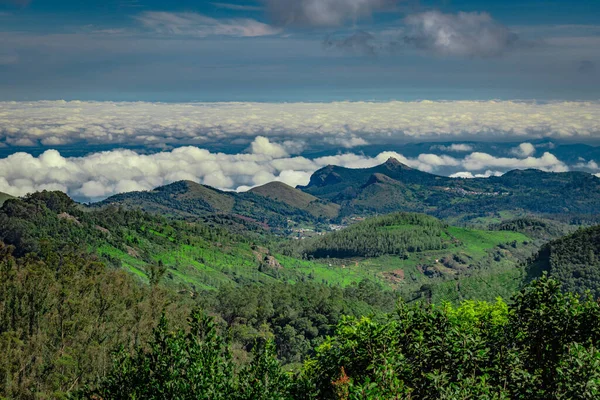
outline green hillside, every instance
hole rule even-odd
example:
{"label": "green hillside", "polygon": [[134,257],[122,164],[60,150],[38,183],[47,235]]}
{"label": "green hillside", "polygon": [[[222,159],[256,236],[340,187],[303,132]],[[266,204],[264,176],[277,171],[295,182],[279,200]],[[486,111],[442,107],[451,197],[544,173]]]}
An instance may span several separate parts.
{"label": "green hillside", "polygon": [[442,177],[410,168],[391,158],[384,164],[370,168],[353,169],[336,166],[328,166],[314,173],[308,185],[299,189],[325,200],[340,204],[342,216],[364,215],[402,211],[409,212],[422,212],[457,223],[463,223],[478,219],[507,214],[511,218],[530,214],[577,223],[583,220],[594,222],[600,212],[600,178],[588,173],[578,172],[553,173],[536,170],[515,170],[498,177],[467,179]]}
{"label": "green hillside", "polygon": [[281,182],[273,182],[257,187],[250,190],[250,192],[281,202],[293,207],[307,211],[312,215],[318,218],[322,217],[330,219],[336,218],[339,213],[339,205],[323,201],[314,196],[294,188]]}
{"label": "green hillside", "polygon": [[565,290],[580,293],[590,290],[594,297],[600,298],[600,226],[590,227],[591,228],[580,229],[569,235],[544,245],[536,256],[530,262],[528,266],[530,278],[535,278],[546,272],[560,282]]}
{"label": "green hillside", "polygon": [[492,299],[498,296],[508,297],[524,283],[524,270],[517,267],[539,249],[533,239],[523,233],[506,230],[502,231],[481,230],[451,226],[433,217],[421,214],[399,213],[381,217],[371,218],[342,230],[310,239],[285,243],[280,250],[293,257],[325,262],[340,268],[342,272],[360,270],[363,275],[379,281],[401,292],[407,298],[411,299],[417,296],[426,296],[436,300],[447,300],[454,301],[466,298],[479,298]]}

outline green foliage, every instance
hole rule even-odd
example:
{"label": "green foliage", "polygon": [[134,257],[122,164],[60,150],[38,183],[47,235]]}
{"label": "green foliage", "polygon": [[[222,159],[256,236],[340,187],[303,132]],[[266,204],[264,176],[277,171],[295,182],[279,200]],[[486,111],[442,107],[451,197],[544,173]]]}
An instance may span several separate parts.
{"label": "green foliage", "polygon": [[556,239],[571,232],[573,228],[565,224],[553,221],[527,217],[522,217],[490,225],[489,227],[491,230],[519,232],[523,233],[532,238],[546,240]]}
{"label": "green foliage", "polygon": [[544,277],[520,292],[509,306],[500,301],[495,304],[467,302],[455,309],[448,304],[441,307],[431,306],[400,306],[397,316],[384,323],[378,323],[366,318],[344,320],[333,337],[320,346],[315,357],[306,363],[302,379],[304,385],[316,389],[308,398],[404,398],[435,399],[475,398],[498,399],[518,398],[537,399],[560,398],[578,398],[591,399],[597,397],[600,368],[597,348],[600,337],[599,305],[590,298],[580,302],[575,295],[562,293],[557,282]]}
{"label": "green foliage", "polygon": [[154,332],[153,339],[148,343],[147,350],[138,347],[133,355],[121,352],[117,356],[111,373],[99,383],[98,388],[82,392],[82,396],[87,398],[95,396],[110,399],[198,399],[282,400],[290,398],[291,379],[281,368],[275,357],[274,346],[272,342],[256,345],[252,362],[236,374],[231,352],[226,342],[218,333],[213,319],[198,311],[194,311],[189,319],[189,332],[180,329],[171,332],[164,314]]}
{"label": "green foliage", "polygon": [[[163,307],[173,298],[159,288],[149,289],[138,284],[133,277],[125,272],[107,268],[92,256],[78,252],[52,252],[43,257],[29,256],[17,259],[12,256],[13,247],[0,243],[0,397],[20,399],[45,398],[61,398],[74,389],[104,373],[110,364],[110,354],[118,344],[128,349],[148,335],[155,316],[152,310]],[[185,302],[181,301],[176,309],[168,307],[169,313],[175,316],[186,309]]]}
{"label": "green foliage", "polygon": [[338,258],[362,256],[363,257],[375,257],[387,254],[394,254],[399,255],[410,252],[441,249],[445,246],[442,234],[445,225],[435,218],[420,214],[398,213],[380,217],[372,218],[344,229],[314,239],[304,240],[299,243],[299,249],[295,249],[295,253],[299,253],[306,257],[323,258],[327,257]]}
{"label": "green foliage", "polygon": [[547,272],[561,283],[564,290],[582,294],[589,289],[596,298],[600,297],[600,226],[581,229],[565,237],[551,242],[543,246],[535,257],[529,261],[528,269],[531,277],[537,277],[543,272]]}
{"label": "green foliage", "polygon": [[232,338],[244,348],[251,348],[256,339],[271,333],[278,348],[278,357],[286,363],[301,363],[317,344],[322,343],[325,337],[334,333],[338,321],[345,315],[359,316],[364,315],[377,315],[382,317],[385,311],[392,312],[397,296],[388,291],[383,291],[380,285],[369,281],[364,281],[346,288],[332,287],[308,282],[292,284],[274,283],[263,286],[249,285],[238,287],[223,287],[217,292],[215,302],[210,306],[227,324],[231,331]]}

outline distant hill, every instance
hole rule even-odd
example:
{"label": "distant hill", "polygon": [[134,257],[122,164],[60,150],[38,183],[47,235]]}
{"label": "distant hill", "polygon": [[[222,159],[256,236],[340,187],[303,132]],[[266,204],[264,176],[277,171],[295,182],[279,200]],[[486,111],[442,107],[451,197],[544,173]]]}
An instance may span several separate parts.
{"label": "distant hill", "polygon": [[490,224],[488,229],[500,231],[510,231],[523,233],[532,238],[537,239],[545,243],[551,240],[557,239],[571,232],[576,229],[574,226],[565,224],[555,221],[529,217],[522,217],[501,222],[501,223]]}
{"label": "distant hill", "polygon": [[336,217],[339,213],[340,207],[338,204],[327,202],[293,187],[281,182],[271,182],[262,186],[256,187],[250,190],[250,192],[281,202],[293,207],[307,211],[312,215],[318,218],[323,217],[331,219]]}
{"label": "distant hill", "polygon": [[546,272],[561,282],[565,290],[580,293],[590,290],[595,298],[600,298],[600,226],[590,227],[591,228],[580,229],[569,235],[544,245],[536,256],[529,262],[528,269],[530,278],[535,278]]}
{"label": "distant hill", "polygon": [[[297,222],[317,223],[317,218],[309,210],[295,207],[283,201],[279,201],[264,195],[251,192],[242,193],[226,192],[190,181],[180,181],[149,191],[124,193],[113,196],[99,203],[92,205],[95,207],[111,205],[118,205],[128,208],[138,208],[148,212],[157,213],[167,216],[182,217],[207,217],[217,215],[231,216],[244,219],[250,223],[255,223],[268,228],[287,228],[289,218]],[[314,206],[311,211],[317,210]]]}
{"label": "distant hill", "polygon": [[9,199],[14,198],[14,197],[8,194],[0,192],[0,206],[2,206],[2,205],[5,201]]}
{"label": "distant hill", "polygon": [[443,177],[413,169],[391,158],[384,164],[370,168],[354,169],[336,166],[327,166],[315,172],[307,186],[297,188],[305,192],[340,205],[342,215],[356,215],[394,212],[398,211],[427,213],[442,218],[464,217],[475,218],[502,211],[510,211],[562,219],[573,218],[584,219],[600,213],[600,178],[584,172],[551,173],[532,169],[511,171],[499,177],[467,179]]}

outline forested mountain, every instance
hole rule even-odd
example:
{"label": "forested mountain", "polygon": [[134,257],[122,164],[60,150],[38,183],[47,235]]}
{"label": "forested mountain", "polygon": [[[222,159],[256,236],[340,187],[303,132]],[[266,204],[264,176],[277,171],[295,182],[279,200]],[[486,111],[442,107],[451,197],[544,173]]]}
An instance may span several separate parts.
{"label": "forested mountain", "polygon": [[546,244],[542,247],[536,257],[531,260],[528,268],[531,276],[536,277],[545,272],[559,281],[565,290],[580,293],[590,290],[594,297],[600,298],[600,226],[582,228],[567,236]]}
{"label": "forested mountain", "polygon": [[373,213],[385,213],[397,211],[423,212],[443,218],[454,218],[462,216],[469,218],[485,217],[491,213],[512,212],[542,215],[546,217],[578,220],[586,216],[593,219],[600,211],[600,179],[591,174],[580,172],[553,173],[536,170],[515,170],[498,177],[467,179],[442,177],[409,168],[393,158],[381,165],[364,169],[353,169],[335,166],[328,166],[314,173],[308,186],[298,188],[317,197],[340,204],[342,215],[359,215]]}
{"label": "forested mountain", "polygon": [[186,217],[194,218],[218,215],[234,217],[263,228],[286,229],[290,219],[298,223],[318,224],[318,218],[313,213],[318,208],[305,205],[301,208],[273,198],[252,192],[239,193],[222,191],[190,181],[180,181],[148,191],[125,193],[113,196],[99,203],[93,205],[97,207],[109,205],[118,205],[129,208],[138,208],[144,211],[158,213],[165,216]]}
{"label": "forested mountain", "polygon": [[251,189],[250,192],[278,201],[282,202],[292,207],[304,210],[308,212],[317,218],[322,217],[330,219],[337,217],[339,210],[339,205],[321,200],[316,197],[292,187],[282,182],[271,182],[264,185]]}

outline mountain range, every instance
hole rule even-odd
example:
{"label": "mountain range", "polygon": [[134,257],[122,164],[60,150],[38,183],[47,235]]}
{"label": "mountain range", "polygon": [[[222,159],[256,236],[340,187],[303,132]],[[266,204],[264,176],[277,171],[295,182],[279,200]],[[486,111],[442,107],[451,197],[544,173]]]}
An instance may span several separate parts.
{"label": "mountain range", "polygon": [[595,222],[600,211],[600,178],[586,172],[570,172],[554,173],[531,169],[510,171],[499,177],[466,179],[439,176],[408,167],[393,157],[383,164],[369,168],[355,169],[330,165],[315,172],[307,185],[294,188],[280,182],[272,182],[243,193],[227,192],[189,181],[181,181],[149,191],[125,193],[111,197],[93,206],[117,205],[140,208],[146,211],[181,217],[204,217],[212,215],[227,215],[269,228],[286,229],[292,219],[296,225],[322,226],[328,222],[339,222],[348,217],[359,217],[400,211],[425,213],[456,223],[479,222],[491,223],[526,215],[534,215],[561,220],[568,223]]}

